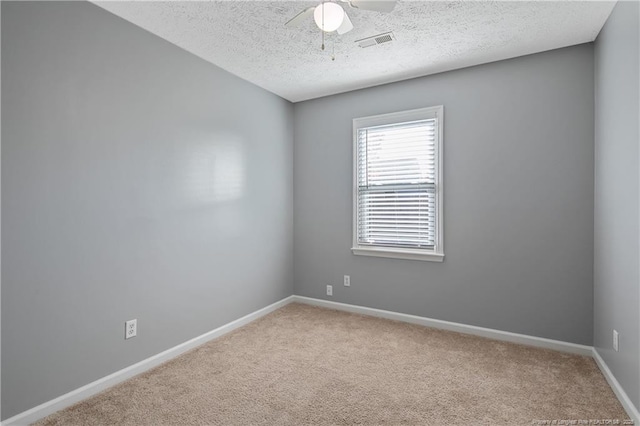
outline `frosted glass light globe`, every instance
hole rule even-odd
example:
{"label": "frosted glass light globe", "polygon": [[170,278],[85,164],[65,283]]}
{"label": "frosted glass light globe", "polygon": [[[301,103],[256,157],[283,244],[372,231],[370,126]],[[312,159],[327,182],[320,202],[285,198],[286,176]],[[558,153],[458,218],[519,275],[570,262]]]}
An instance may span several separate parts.
{"label": "frosted glass light globe", "polygon": [[[341,25],[344,19],[345,12],[341,6],[332,2],[326,2],[317,6],[314,11],[314,19],[318,27],[325,32],[331,32],[337,30]],[[324,9],[324,22],[323,19],[323,7]]]}

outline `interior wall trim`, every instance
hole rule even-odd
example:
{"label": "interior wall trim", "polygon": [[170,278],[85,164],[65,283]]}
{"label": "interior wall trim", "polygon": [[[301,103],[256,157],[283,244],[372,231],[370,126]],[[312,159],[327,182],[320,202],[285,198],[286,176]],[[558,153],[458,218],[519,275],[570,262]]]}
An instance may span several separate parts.
{"label": "interior wall trim", "polygon": [[111,374],[35,407],[14,416],[2,422],[1,426],[8,426],[27,425],[37,421],[55,412],[68,407],[78,402],[94,395],[106,389],[147,371],[194,348],[219,337],[260,318],[292,302],[294,296],[290,296],[194,338]]}
{"label": "interior wall trim", "polygon": [[319,299],[295,295],[292,301],[306,304],[360,314],[400,321],[445,330],[468,334],[514,343],[592,357],[630,418],[636,425],[640,425],[640,415],[637,409],[594,347],[504,331],[451,322],[395,312]]}
{"label": "interior wall trim", "polygon": [[596,363],[618,399],[629,416],[635,425],[640,425],[640,413],[624,390],[611,371],[608,366],[600,355],[594,346],[592,355]]}
{"label": "interior wall trim", "polygon": [[543,348],[587,356],[592,356],[592,347],[578,344],[527,335],[469,325],[413,315],[378,309],[295,295],[294,301],[311,305],[329,308],[349,312],[395,320],[445,330],[474,335],[493,339]]}
{"label": "interior wall trim", "polygon": [[126,380],[149,370],[198,346],[215,339],[264,316],[290,303],[294,302],[359,314],[378,317],[445,330],[469,334],[514,343],[592,357],[634,424],[640,424],[640,414],[595,348],[589,346],[469,325],[378,309],[296,295],[292,295],[256,311],[160,353],[35,407],[1,422],[2,426],[28,425]]}

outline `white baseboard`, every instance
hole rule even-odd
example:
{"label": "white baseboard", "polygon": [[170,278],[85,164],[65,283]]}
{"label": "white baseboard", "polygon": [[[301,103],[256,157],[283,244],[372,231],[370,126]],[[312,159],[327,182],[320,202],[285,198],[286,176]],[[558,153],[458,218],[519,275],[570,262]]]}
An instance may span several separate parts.
{"label": "white baseboard", "polygon": [[630,419],[633,420],[635,425],[640,425],[640,413],[613,374],[605,362],[595,348],[593,348],[592,355],[599,368],[615,394],[618,399],[629,416]]}
{"label": "white baseboard", "polygon": [[182,354],[187,351],[232,331],[247,324],[292,302],[294,296],[290,296],[213,330],[174,347],[88,384],[1,422],[2,426],[8,426],[27,425],[37,421],[57,411],[61,410],[117,384],[144,372]]}
{"label": "white baseboard", "polygon": [[187,351],[241,327],[292,302],[297,302],[322,307],[405,322],[435,328],[485,337],[493,339],[593,357],[608,382],[629,416],[636,424],[640,425],[640,414],[611,372],[604,361],[593,347],[492,329],[457,323],[366,307],[300,296],[293,295],[204,334],[100,379],[3,421],[2,426],[28,425],[45,417],[159,365],[182,354]]}
{"label": "white baseboard", "polygon": [[593,347],[549,339],[468,325],[395,312],[342,303],[295,295],[292,301],[306,304],[349,312],[395,320],[435,328],[479,336],[504,341],[593,357],[593,358],[631,420],[633,420],[635,425],[640,425],[640,416],[639,412],[610,370],[604,361]]}
{"label": "white baseboard", "polygon": [[372,308],[300,296],[294,295],[294,301],[302,303],[344,311],[389,319],[440,329],[479,336],[493,339],[554,350],[592,357],[592,347],[583,345],[503,331],[451,322]]}

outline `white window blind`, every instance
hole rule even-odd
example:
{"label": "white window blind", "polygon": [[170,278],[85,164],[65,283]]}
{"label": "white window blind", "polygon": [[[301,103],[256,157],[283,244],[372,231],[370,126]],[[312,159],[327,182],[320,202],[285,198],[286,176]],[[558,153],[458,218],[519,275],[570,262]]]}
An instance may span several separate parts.
{"label": "white window blind", "polygon": [[[371,247],[438,252],[439,236],[439,142],[438,115],[434,113],[421,114],[429,118],[414,119],[417,111],[410,111],[407,117],[413,118],[409,121],[385,123],[390,120],[403,118],[400,112],[387,120],[371,120],[384,124],[368,125],[363,118],[364,124],[354,125],[354,133],[356,148],[356,211],[354,244],[359,247]],[[430,112],[431,108],[418,111]]]}

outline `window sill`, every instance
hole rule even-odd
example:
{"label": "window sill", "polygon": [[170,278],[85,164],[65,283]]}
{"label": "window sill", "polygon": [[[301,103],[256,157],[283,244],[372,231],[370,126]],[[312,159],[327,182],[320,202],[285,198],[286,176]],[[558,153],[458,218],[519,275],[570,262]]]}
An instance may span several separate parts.
{"label": "window sill", "polygon": [[425,250],[407,249],[388,248],[378,247],[353,247],[351,250],[354,255],[381,257],[414,260],[438,262],[443,262],[444,258],[444,253],[428,252],[423,251]]}

